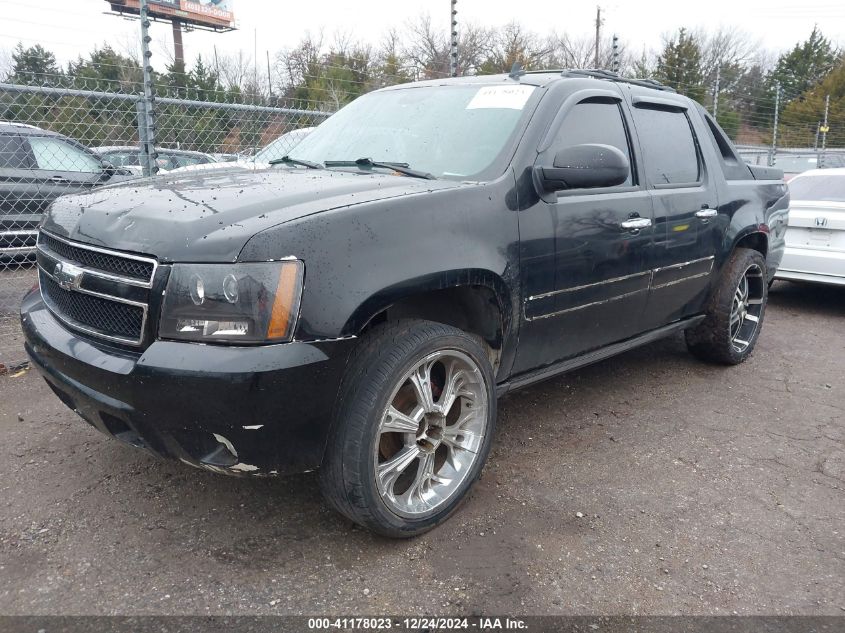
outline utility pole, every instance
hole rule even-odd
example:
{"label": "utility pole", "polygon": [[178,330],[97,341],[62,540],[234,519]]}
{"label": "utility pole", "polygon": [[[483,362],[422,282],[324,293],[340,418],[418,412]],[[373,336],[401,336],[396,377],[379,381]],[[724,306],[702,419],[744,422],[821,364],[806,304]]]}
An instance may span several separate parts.
{"label": "utility pole", "polygon": [[150,21],[148,11],[148,0],[140,0],[140,17],[143,71],[143,91],[138,109],[139,119],[139,139],[141,147],[141,161],[144,176],[156,175],[158,169],[155,148],[155,132],[154,93],[152,79],[152,68],[150,59],[152,55],[149,45],[152,39],[149,33]]}
{"label": "utility pole", "polygon": [[718,108],[720,88],[720,67],[717,66],[714,90],[713,101],[713,115],[714,119],[717,118],[718,112]]}
{"label": "utility pole", "polygon": [[596,29],[595,38],[595,50],[594,65],[595,69],[599,69],[600,67],[599,59],[600,47],[601,14],[601,10],[600,6],[597,6],[595,29]]}
{"label": "utility pole", "polygon": [[823,126],[821,128],[822,135],[821,138],[821,154],[820,152],[818,167],[820,168],[824,167],[824,163],[826,148],[826,135],[829,130],[828,121],[830,95],[828,94],[825,99],[825,105]]}
{"label": "utility pole", "polygon": [[620,71],[619,49],[618,44],[618,38],[615,33],[612,38],[612,48],[611,71],[618,75]]}
{"label": "utility pole", "polygon": [[457,77],[458,73],[458,49],[457,14],[457,0],[451,0],[451,35],[450,58],[450,77]]}
{"label": "utility pole", "polygon": [[771,152],[769,159],[769,166],[773,166],[775,162],[775,157],[777,146],[777,141],[778,125],[780,101],[781,87],[779,82],[776,82],[775,91],[775,100],[774,121]]}

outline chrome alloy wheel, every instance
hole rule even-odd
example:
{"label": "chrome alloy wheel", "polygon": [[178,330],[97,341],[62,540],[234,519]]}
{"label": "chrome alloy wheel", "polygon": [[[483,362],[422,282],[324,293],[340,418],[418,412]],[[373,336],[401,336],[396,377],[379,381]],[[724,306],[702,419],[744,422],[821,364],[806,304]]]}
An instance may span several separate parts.
{"label": "chrome alloy wheel", "polygon": [[763,302],[766,283],[759,265],[753,264],[746,269],[735,291],[732,304],[729,324],[731,344],[737,352],[744,352],[754,339],[755,334],[758,329],[763,308]]}
{"label": "chrome alloy wheel", "polygon": [[488,425],[488,393],[481,370],[473,359],[458,350],[441,350],[425,357],[399,380],[381,417],[374,456],[376,481],[380,496],[391,512],[404,517],[417,517],[434,512],[441,508],[462,485],[478,457]]}

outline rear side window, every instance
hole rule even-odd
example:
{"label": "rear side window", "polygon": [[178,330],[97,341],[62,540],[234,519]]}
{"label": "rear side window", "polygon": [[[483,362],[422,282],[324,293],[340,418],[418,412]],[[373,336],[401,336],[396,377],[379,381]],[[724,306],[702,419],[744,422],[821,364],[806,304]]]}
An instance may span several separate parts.
{"label": "rear side window", "polygon": [[845,176],[839,175],[815,175],[811,176],[793,178],[788,184],[791,200],[845,202]]}
{"label": "rear side window", "polygon": [[94,173],[102,171],[101,165],[96,159],[77,147],[60,139],[44,137],[30,136],[28,140],[36,160],[37,168],[41,170]]}
{"label": "rear side window", "polygon": [[27,156],[19,136],[8,134],[0,134],[0,169],[25,169],[29,168]]}
{"label": "rear side window", "polygon": [[[587,101],[575,105],[566,115],[556,136],[553,147],[556,151],[576,145],[585,144],[603,144],[618,148],[625,156],[631,165],[631,159],[628,138],[619,104],[615,102],[607,102]],[[633,183],[630,168],[626,182],[622,186],[629,186]]]}
{"label": "rear side window", "polygon": [[715,120],[702,109],[700,111],[706,121],[710,139],[717,153],[720,157],[720,162],[724,176],[728,180],[742,180],[752,178],[749,170],[743,161],[741,160],[727,136]]}
{"label": "rear side window", "polygon": [[697,149],[688,117],[684,111],[658,109],[647,107],[635,107],[633,114],[643,154],[644,169],[653,185],[680,185],[697,183],[700,178],[700,167]]}

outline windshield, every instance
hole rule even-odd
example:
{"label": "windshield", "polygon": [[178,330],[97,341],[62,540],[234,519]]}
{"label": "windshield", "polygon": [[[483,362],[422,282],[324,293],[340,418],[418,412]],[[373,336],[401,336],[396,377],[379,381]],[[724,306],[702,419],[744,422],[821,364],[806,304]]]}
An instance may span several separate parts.
{"label": "windshield", "polygon": [[845,175],[812,175],[793,179],[789,184],[790,196],[792,200],[845,202]]}
{"label": "windshield", "polygon": [[304,138],[314,129],[312,128],[297,129],[286,133],[270,143],[255,155],[255,161],[268,163],[272,160],[277,160],[285,156]]}
{"label": "windshield", "polygon": [[353,161],[360,158],[369,158],[375,161],[405,164],[416,170],[430,173],[437,177],[464,179],[479,175],[492,165],[516,129],[534,89],[530,86],[509,84],[488,86],[471,85],[414,87],[371,93],[356,100],[335,114],[317,128],[290,153],[292,157],[321,163],[328,161]]}

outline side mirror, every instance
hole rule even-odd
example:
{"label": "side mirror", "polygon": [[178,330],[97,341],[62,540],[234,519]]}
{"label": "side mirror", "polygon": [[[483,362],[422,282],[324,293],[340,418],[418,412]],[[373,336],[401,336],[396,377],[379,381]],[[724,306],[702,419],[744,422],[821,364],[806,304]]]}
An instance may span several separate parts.
{"label": "side mirror", "polygon": [[111,162],[104,160],[102,163],[103,170],[101,176],[101,180],[104,181],[111,179],[118,171],[117,169]]}
{"label": "side mirror", "polygon": [[630,164],[624,154],[616,147],[600,144],[582,144],[560,150],[555,156],[552,167],[538,167],[538,176],[543,189],[547,192],[554,192],[559,190],[610,187],[623,184],[627,179],[630,172]]}

